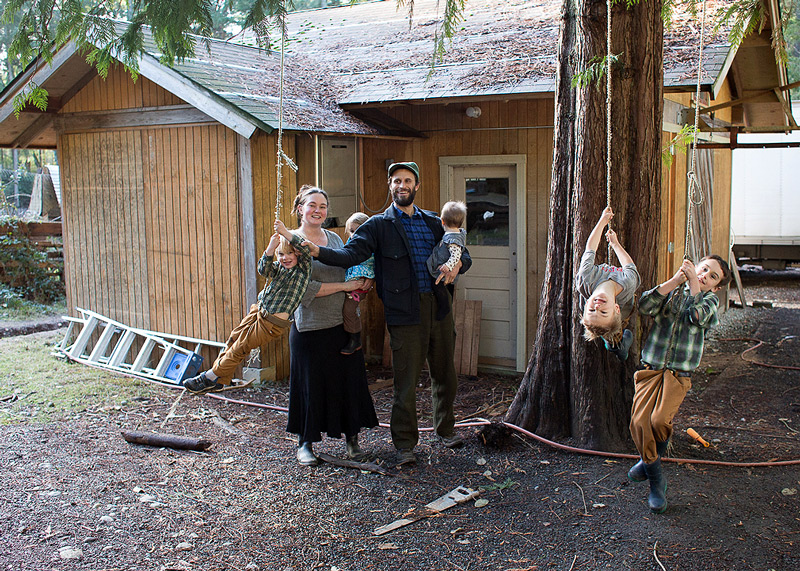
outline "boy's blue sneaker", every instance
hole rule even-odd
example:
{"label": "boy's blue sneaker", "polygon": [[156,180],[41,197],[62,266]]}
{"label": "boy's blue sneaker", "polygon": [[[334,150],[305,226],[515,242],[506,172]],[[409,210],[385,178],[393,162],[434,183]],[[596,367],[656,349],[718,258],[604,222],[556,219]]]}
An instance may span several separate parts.
{"label": "boy's blue sneaker", "polygon": [[632,332],[626,328],[618,345],[610,345],[604,338],[603,340],[605,347],[608,351],[613,353],[623,362],[627,360],[629,351],[632,344],[633,338]]}
{"label": "boy's blue sneaker", "polygon": [[631,331],[627,329],[624,329],[622,338],[617,346],[613,351],[622,362],[626,361],[628,357],[629,350],[632,344],[633,340],[633,336]]}

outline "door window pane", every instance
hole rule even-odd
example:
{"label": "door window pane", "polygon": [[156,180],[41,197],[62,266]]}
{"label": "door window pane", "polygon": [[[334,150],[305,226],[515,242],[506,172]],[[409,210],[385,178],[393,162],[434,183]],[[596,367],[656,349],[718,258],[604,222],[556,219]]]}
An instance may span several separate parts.
{"label": "door window pane", "polygon": [[509,246],[509,178],[466,178],[467,227],[467,245]]}

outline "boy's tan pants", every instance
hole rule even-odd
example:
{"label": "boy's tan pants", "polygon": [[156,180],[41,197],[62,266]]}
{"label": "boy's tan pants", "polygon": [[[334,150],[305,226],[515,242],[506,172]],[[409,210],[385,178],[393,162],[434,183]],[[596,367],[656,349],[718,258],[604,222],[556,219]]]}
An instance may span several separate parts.
{"label": "boy's tan pants", "polygon": [[270,341],[280,337],[288,331],[290,321],[281,319],[269,314],[265,315],[260,312],[258,304],[253,304],[249,312],[235,329],[231,333],[227,341],[226,348],[220,353],[212,367],[212,371],[220,378],[216,380],[224,385],[230,385],[236,368],[247,358],[251,350],[260,347]]}
{"label": "boy's tan pants", "polygon": [[667,442],[673,433],[673,419],[691,386],[690,376],[676,376],[674,372],[668,369],[654,370],[647,369],[635,373],[634,378],[635,389],[631,416],[630,431],[634,442],[644,462],[649,464],[657,460],[656,442]]}

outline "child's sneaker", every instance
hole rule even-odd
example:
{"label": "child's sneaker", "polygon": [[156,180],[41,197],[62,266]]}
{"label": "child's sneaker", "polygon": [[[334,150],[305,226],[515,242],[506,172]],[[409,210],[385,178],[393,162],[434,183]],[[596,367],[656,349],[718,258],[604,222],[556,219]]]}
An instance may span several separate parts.
{"label": "child's sneaker", "polygon": [[621,340],[619,344],[614,348],[612,350],[617,356],[623,362],[627,360],[630,347],[631,347],[633,339],[632,331],[625,329]]}
{"label": "child's sneaker", "polygon": [[616,355],[623,362],[627,360],[630,347],[631,347],[633,339],[632,333],[629,329],[625,329],[619,343],[615,345],[610,344],[604,337],[603,340],[606,350]]}
{"label": "child's sneaker", "polygon": [[223,385],[217,381],[208,379],[203,372],[201,374],[185,380],[183,383],[184,388],[195,394],[202,394],[222,389]]}

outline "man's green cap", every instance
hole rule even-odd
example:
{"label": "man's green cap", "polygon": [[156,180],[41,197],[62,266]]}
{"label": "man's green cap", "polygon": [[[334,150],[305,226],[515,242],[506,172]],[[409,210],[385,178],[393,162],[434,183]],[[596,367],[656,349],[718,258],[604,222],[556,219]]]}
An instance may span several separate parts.
{"label": "man's green cap", "polygon": [[388,176],[391,177],[393,172],[399,169],[406,169],[414,173],[417,184],[420,180],[419,169],[418,165],[414,162],[400,162],[391,164],[388,168]]}

